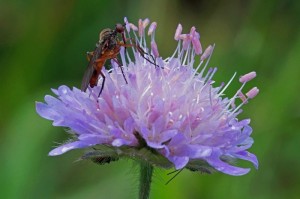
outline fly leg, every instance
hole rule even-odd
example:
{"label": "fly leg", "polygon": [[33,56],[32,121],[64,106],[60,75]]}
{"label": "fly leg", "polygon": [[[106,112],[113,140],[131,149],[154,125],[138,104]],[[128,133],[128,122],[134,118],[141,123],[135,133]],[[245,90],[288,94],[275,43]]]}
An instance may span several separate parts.
{"label": "fly leg", "polygon": [[94,80],[93,85],[93,86],[97,85],[98,81],[99,74],[103,79],[101,86],[100,93],[99,91],[98,97],[99,97],[103,90],[105,82],[105,76],[102,71],[102,69],[106,60],[101,58],[97,59],[94,63],[95,63],[93,66],[96,71],[96,75],[91,77],[95,77],[91,79],[90,84],[92,88],[92,83],[91,81]]}
{"label": "fly leg", "polygon": [[[156,64],[156,60],[153,55],[150,54],[145,52],[138,44],[136,44],[136,48],[143,58],[147,60],[148,62],[152,64],[156,67],[160,67]],[[153,61],[152,61],[145,57],[145,55],[150,56],[151,57]]]}
{"label": "fly leg", "polygon": [[[126,50],[126,47],[135,47],[142,57],[150,63],[154,65],[155,67],[159,67],[156,63],[156,59],[151,54],[147,53],[139,46],[137,42],[134,43],[136,44],[130,43],[132,44],[120,43],[119,45],[124,47]],[[151,57],[153,61],[152,61],[146,57],[144,56],[146,55]],[[130,40],[134,42],[135,40],[131,38],[130,38],[126,40]]]}
{"label": "fly leg", "polygon": [[117,58],[113,58],[113,59],[118,65],[121,70],[123,76],[126,83],[127,85],[128,83],[123,70],[123,67]]}
{"label": "fly leg", "polygon": [[104,87],[105,81],[105,76],[102,72],[101,70],[99,73],[103,79],[100,91],[98,95],[99,98],[100,96],[100,95],[102,92]]}

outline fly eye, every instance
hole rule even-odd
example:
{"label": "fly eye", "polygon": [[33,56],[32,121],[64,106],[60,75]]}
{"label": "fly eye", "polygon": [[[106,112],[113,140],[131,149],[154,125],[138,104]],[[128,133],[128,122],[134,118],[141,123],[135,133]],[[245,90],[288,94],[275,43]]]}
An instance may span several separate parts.
{"label": "fly eye", "polygon": [[123,25],[121,24],[116,24],[116,31],[119,33],[123,33],[124,31],[125,30]]}

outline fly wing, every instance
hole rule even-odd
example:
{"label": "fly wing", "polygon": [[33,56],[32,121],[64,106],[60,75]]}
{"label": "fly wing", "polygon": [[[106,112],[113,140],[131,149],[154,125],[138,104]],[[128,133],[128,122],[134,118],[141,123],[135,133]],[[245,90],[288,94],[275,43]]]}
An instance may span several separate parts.
{"label": "fly wing", "polygon": [[88,87],[93,74],[96,70],[94,67],[95,62],[97,58],[101,55],[101,46],[99,46],[99,47],[95,49],[94,54],[90,60],[88,65],[85,71],[82,81],[81,86],[81,90],[85,92]]}
{"label": "fly wing", "polygon": [[82,91],[86,91],[86,89],[87,89],[90,82],[90,80],[95,70],[94,66],[93,68],[94,62],[93,64],[91,59],[85,71],[82,81],[81,85],[81,89]]}

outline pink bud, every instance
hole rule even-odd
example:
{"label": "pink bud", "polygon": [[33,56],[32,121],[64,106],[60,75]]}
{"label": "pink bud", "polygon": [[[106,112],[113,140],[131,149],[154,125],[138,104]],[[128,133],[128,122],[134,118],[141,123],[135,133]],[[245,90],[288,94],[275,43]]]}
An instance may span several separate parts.
{"label": "pink bud", "polygon": [[151,35],[155,30],[157,26],[157,23],[156,22],[152,22],[150,26],[148,31],[148,35]]}
{"label": "pink bud", "polygon": [[144,21],[143,19],[143,28],[145,29],[148,25],[150,22],[150,21],[147,17]]}
{"label": "pink bud", "polygon": [[198,55],[202,53],[202,47],[199,39],[195,37],[193,37],[192,40],[193,47],[195,51],[196,54]]}
{"label": "pink bud", "polygon": [[202,54],[202,48],[199,38],[200,38],[200,34],[196,32],[196,28],[193,26],[190,31],[190,34],[189,35],[191,39],[193,47],[195,51],[195,52],[197,55]]}
{"label": "pink bud", "polygon": [[130,28],[134,31],[138,31],[138,29],[134,24],[130,23],[129,24]]}
{"label": "pink bud", "polygon": [[196,28],[193,26],[190,31],[190,34],[192,38],[195,36]]}
{"label": "pink bud", "polygon": [[203,61],[209,57],[213,51],[213,46],[209,45],[205,50],[200,59],[202,60],[200,61]]}
{"label": "pink bud", "polygon": [[246,96],[250,98],[251,99],[255,97],[259,92],[259,89],[256,87],[253,88],[249,91],[246,93]]}
{"label": "pink bud", "polygon": [[256,72],[251,72],[249,73],[244,75],[239,78],[239,80],[241,83],[245,83],[251,80],[256,77]]}
{"label": "pink bud", "polygon": [[179,36],[181,35],[182,31],[182,25],[180,24],[178,24],[175,34],[174,38],[177,42],[180,38]]}
{"label": "pink bud", "polygon": [[130,25],[128,21],[127,17],[124,17],[124,21],[127,32],[131,31],[130,30]]}
{"label": "pink bud", "polygon": [[143,22],[142,19],[139,19],[138,24],[139,35],[141,38],[144,32]]}

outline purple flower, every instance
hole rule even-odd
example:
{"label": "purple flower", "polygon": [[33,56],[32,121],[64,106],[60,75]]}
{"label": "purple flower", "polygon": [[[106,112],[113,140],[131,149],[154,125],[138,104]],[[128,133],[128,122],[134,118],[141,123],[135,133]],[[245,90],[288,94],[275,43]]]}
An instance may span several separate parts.
{"label": "purple flower", "polygon": [[[128,84],[124,80],[120,68],[112,61],[113,70],[108,71],[102,70],[106,77],[104,88],[98,99],[98,94],[103,80],[99,78],[99,85],[84,92],[76,88],[71,89],[66,86],[61,86],[57,89],[52,90],[57,97],[45,96],[45,103],[36,102],[36,109],[39,115],[53,121],[54,126],[68,127],[74,139],[52,150],[49,155],[53,156],[60,155],[73,149],[104,146],[108,149],[101,149],[88,153],[84,157],[126,157],[145,160],[156,166],[167,168],[174,167],[178,169],[187,168],[193,171],[206,171],[215,170],[232,175],[244,175],[251,169],[233,166],[231,159],[242,159],[252,162],[257,169],[258,163],[256,156],[247,151],[254,142],[250,136],[253,130],[249,125],[250,119],[238,121],[237,116],[243,110],[239,109],[259,92],[256,86],[244,95],[242,91],[245,84],[256,76],[255,71],[240,77],[241,87],[232,98],[224,97],[224,92],[233,80],[235,75],[227,83],[216,86],[212,79],[217,69],[215,68],[206,69],[210,59],[214,46],[208,46],[203,53],[199,34],[193,26],[188,34],[182,34],[182,27],[179,23],[174,37],[178,45],[173,55],[165,59],[160,57],[155,38],[155,31],[157,24],[148,20],[140,20],[138,26],[128,22],[125,17],[127,37],[133,38],[130,43],[137,43],[146,52],[142,55],[136,48],[132,48],[134,59],[129,54],[130,47],[126,51],[122,48],[120,54],[123,68]],[[149,50],[146,44],[146,32],[151,38]],[[234,101],[241,98],[241,103],[236,106]],[[195,65],[195,59],[200,59],[200,63]],[[151,24],[147,32],[145,31],[148,24]]]}

